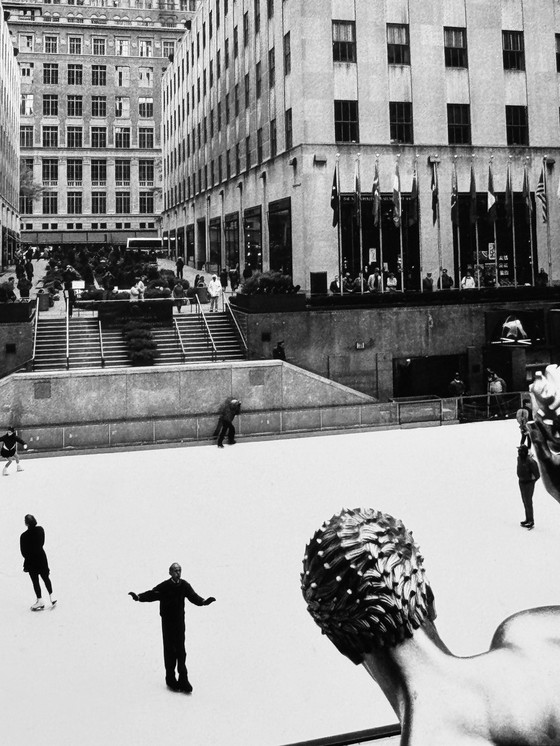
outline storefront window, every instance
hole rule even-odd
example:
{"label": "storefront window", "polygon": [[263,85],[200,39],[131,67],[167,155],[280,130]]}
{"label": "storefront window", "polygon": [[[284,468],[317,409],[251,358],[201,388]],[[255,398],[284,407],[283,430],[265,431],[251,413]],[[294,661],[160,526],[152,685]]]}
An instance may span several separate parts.
{"label": "storefront window", "polygon": [[290,198],[269,203],[269,235],[270,257],[270,269],[276,271],[292,276],[292,250],[291,227],[291,205]]}
{"label": "storefront window", "polygon": [[244,232],[245,254],[245,265],[251,268],[253,272],[262,270],[262,210],[261,205],[248,209],[244,211]]}

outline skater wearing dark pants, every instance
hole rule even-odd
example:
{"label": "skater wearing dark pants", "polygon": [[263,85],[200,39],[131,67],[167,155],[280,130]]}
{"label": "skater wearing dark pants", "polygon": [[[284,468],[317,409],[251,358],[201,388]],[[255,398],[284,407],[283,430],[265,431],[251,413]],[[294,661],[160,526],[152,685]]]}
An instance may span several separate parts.
{"label": "skater wearing dark pants", "polygon": [[[198,606],[206,606],[214,602],[216,598],[210,597],[204,599],[197,594],[189,583],[181,578],[182,569],[178,563],[173,563],[169,569],[170,579],[161,583],[149,591],[138,594],[132,592],[128,593],[135,601],[146,602],[159,601],[162,624],[162,632],[167,686],[174,691],[181,691],[187,694],[192,693],[192,686],[189,681],[186,665],[185,636],[185,616],[184,602],[185,598],[191,603]],[[175,678],[175,669],[177,669],[178,679]]]}
{"label": "skater wearing dark pants", "polygon": [[20,438],[16,435],[15,427],[9,427],[6,433],[0,439],[1,444],[0,455],[8,460],[2,472],[3,476],[8,476],[8,469],[12,462],[12,460],[15,460],[17,465],[17,471],[23,471],[17,451],[17,444],[21,444],[25,451],[27,448],[27,444]]}
{"label": "skater wearing dark pants", "polygon": [[219,448],[222,448],[224,439],[227,435],[229,444],[231,445],[235,444],[235,428],[233,424],[234,417],[239,413],[241,407],[241,403],[238,399],[232,398],[226,401],[221,411],[215,434],[218,438],[217,444]]}
{"label": "skater wearing dark pants", "polygon": [[29,573],[36,596],[36,602],[30,607],[32,611],[39,611],[44,609],[41,586],[39,580],[41,578],[49,595],[51,606],[54,606],[57,602],[53,595],[52,585],[49,577],[50,572],[46,555],[44,549],[45,536],[44,529],[38,525],[34,515],[28,514],[24,518],[27,529],[20,537],[20,549],[24,560],[23,571]]}
{"label": "skater wearing dark pants", "polygon": [[521,522],[521,526],[530,530],[534,527],[533,500],[533,495],[536,481],[540,478],[538,465],[531,455],[526,445],[518,446],[517,471],[520,491],[525,511],[525,520]]}

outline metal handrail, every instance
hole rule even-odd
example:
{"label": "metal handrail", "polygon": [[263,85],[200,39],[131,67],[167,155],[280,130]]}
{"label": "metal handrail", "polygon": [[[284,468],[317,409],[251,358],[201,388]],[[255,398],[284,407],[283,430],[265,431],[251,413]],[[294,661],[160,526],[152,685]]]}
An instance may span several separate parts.
{"label": "metal handrail", "polygon": [[102,330],[101,321],[99,318],[98,320],[99,336],[100,342],[101,364],[102,368],[105,367],[105,360],[103,343]]}
{"label": "metal handrail", "polygon": [[31,361],[32,369],[34,369],[35,365],[36,347],[37,341],[37,337],[39,314],[39,298],[37,295],[36,300],[36,309],[34,329],[34,339],[33,344],[32,357]]}
{"label": "metal handrail", "polygon": [[174,318],[173,321],[175,329],[180,345],[182,353],[182,361],[185,362],[186,353],[181,334],[176,318]]}
{"label": "metal handrail", "polygon": [[397,738],[401,733],[401,728],[399,724],[393,724],[369,729],[316,739],[291,744],[288,746],[349,746],[353,744],[360,745],[358,744],[372,743],[377,740],[392,738]]}
{"label": "metal handrail", "polygon": [[231,308],[229,302],[226,298],[224,303],[226,310],[226,314],[228,311],[233,320],[246,353],[248,352],[248,346],[243,333]]}
{"label": "metal handrail", "polygon": [[69,320],[70,316],[69,312],[70,306],[70,301],[69,297],[66,297],[66,369],[70,369],[70,360],[69,337]]}
{"label": "metal handrail", "polygon": [[214,342],[208,323],[198,296],[197,294],[196,297],[198,309],[198,312],[204,323],[205,329],[211,344],[212,350],[212,361],[215,362],[217,358],[217,349]]}

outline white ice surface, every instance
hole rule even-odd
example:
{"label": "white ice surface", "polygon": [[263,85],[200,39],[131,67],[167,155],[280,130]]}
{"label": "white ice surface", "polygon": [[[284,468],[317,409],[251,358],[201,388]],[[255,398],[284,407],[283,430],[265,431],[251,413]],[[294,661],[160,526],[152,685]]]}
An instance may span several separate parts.
{"label": "white ice surface", "polygon": [[[504,422],[240,443],[233,448],[185,447],[47,458],[23,458],[24,472],[0,478],[0,743],[4,746],[172,746],[273,746],[396,722],[395,716],[369,675],[340,655],[309,618],[298,587],[304,545],[321,523],[341,507],[373,506],[402,518],[422,548],[437,603],[439,632],[456,655],[472,655],[487,648],[497,623],[519,609],[560,602],[560,507],[538,484],[535,495],[535,530],[528,532],[518,526],[523,514],[515,473],[518,430],[515,422]],[[192,697],[171,693],[165,688],[158,604],[134,604],[126,592],[147,590],[167,577],[167,568],[173,560],[182,563],[184,576],[201,596],[214,595],[218,602],[202,609],[187,603],[187,663],[194,688]],[[28,575],[23,573],[18,539],[29,511],[46,530],[46,547],[59,608],[31,614],[34,596]]]}

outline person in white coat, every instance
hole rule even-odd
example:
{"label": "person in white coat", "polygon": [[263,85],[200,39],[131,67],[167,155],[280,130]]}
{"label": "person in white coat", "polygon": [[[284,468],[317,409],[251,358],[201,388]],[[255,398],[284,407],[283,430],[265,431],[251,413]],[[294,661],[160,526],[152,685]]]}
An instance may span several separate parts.
{"label": "person in white coat", "polygon": [[220,281],[214,273],[208,285],[208,291],[210,298],[210,312],[214,311],[218,312],[218,301],[220,296],[222,292],[222,286]]}

